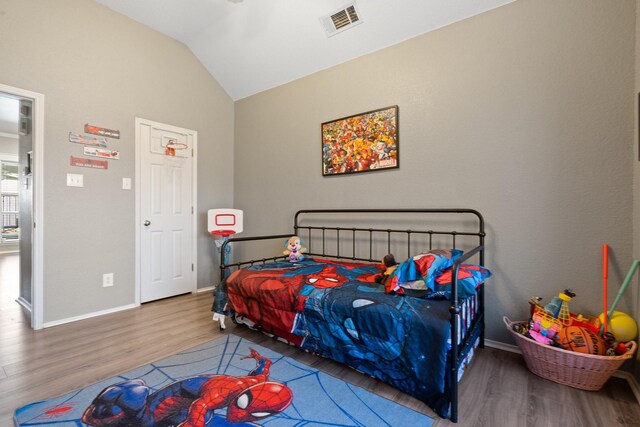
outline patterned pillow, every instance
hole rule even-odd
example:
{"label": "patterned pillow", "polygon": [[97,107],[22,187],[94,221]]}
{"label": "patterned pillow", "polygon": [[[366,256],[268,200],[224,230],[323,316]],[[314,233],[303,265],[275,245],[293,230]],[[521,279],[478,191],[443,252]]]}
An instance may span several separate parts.
{"label": "patterned pillow", "polygon": [[[474,295],[478,286],[493,274],[490,271],[477,265],[464,264],[460,266],[458,273],[458,298],[465,298]],[[427,296],[427,298],[434,299],[451,299],[452,268],[448,268],[439,276],[435,280],[435,286],[434,291]]]}
{"label": "patterned pillow", "polygon": [[392,276],[385,284],[386,292],[404,293],[404,289],[422,290],[426,292],[435,290],[435,278],[439,276],[444,270],[452,266],[455,259],[461,256],[463,252],[457,249],[445,250],[438,249],[417,255],[399,264]]}

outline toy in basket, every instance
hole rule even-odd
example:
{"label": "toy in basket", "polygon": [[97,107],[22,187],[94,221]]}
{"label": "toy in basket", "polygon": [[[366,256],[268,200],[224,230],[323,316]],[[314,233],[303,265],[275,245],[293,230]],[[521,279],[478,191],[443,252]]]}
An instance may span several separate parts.
{"label": "toy in basket", "polygon": [[[572,343],[572,341],[567,341],[568,334],[562,332],[565,328],[572,327],[570,336],[575,335],[577,340],[580,340],[580,330],[585,328],[584,334],[589,338],[595,337],[596,341],[599,341],[598,333],[600,326],[600,322],[597,317],[571,313],[568,306],[568,302],[576,295],[571,289],[566,289],[555,297],[544,307],[539,304],[540,298],[535,297],[529,300],[531,307],[531,320],[528,335],[535,340],[546,345],[552,345],[555,343],[567,348],[566,344]],[[598,345],[598,351],[603,348],[603,345]]]}
{"label": "toy in basket", "polygon": [[632,358],[637,346],[635,340],[626,344],[626,352],[620,355],[608,356],[580,353],[544,344],[529,338],[517,331],[526,331],[528,322],[512,322],[506,317],[502,318],[508,330],[513,336],[524,357],[528,369],[535,374],[543,378],[579,389],[595,391],[600,389],[614,372],[619,368],[624,361]]}

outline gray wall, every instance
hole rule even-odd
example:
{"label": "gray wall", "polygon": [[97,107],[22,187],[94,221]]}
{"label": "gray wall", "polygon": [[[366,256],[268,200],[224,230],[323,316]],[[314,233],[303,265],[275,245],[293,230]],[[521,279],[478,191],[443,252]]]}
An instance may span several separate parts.
{"label": "gray wall", "polygon": [[[487,263],[496,276],[489,282],[487,296],[488,338],[506,342],[510,341],[501,321],[503,315],[525,320],[530,296],[549,297],[570,286],[578,293],[570,308],[596,314],[601,312],[601,243],[611,244],[610,293],[614,295],[632,259],[632,147],[634,116],[634,52],[635,1],[522,0],[260,94],[236,102],[235,139],[235,207],[245,210],[245,234],[289,230],[296,208],[343,207],[473,207],[483,212],[488,224]],[[329,120],[394,104],[400,107],[400,169],[328,178],[321,177],[320,123]],[[632,309],[629,297],[619,307],[625,311]]]}
{"label": "gray wall", "polygon": [[[140,117],[195,130],[198,134],[198,287],[210,286],[214,280],[213,250],[211,240],[206,233],[206,211],[212,207],[229,206],[233,203],[233,102],[188,49],[182,44],[88,0],[0,0],[0,83],[45,94],[44,213],[44,322],[50,322],[134,303],[135,275],[134,192],[121,189],[122,177],[135,177],[134,119]],[[68,133],[82,131],[85,122],[121,131],[121,140],[111,140],[110,146],[121,151],[121,159],[110,161],[108,171],[69,167],[69,156],[80,154],[79,145],[68,143]],[[67,173],[84,173],[85,188],[80,189],[65,186]],[[115,272],[115,287],[102,288],[102,273]]]}

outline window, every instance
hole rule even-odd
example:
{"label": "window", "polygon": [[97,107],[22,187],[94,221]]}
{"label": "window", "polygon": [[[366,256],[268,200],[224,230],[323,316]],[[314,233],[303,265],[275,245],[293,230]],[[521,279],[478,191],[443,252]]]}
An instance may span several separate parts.
{"label": "window", "polygon": [[18,162],[4,161],[0,162],[0,206],[1,226],[0,243],[18,242],[19,237],[19,205],[18,182]]}

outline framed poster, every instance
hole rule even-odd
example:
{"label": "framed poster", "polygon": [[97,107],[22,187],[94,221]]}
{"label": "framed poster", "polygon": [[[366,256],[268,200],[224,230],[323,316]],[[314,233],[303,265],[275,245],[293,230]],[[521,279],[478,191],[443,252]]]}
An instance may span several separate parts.
{"label": "framed poster", "polygon": [[398,105],[349,116],[321,124],[322,140],[322,168],[323,176],[346,174],[379,170],[399,167],[398,132]]}

